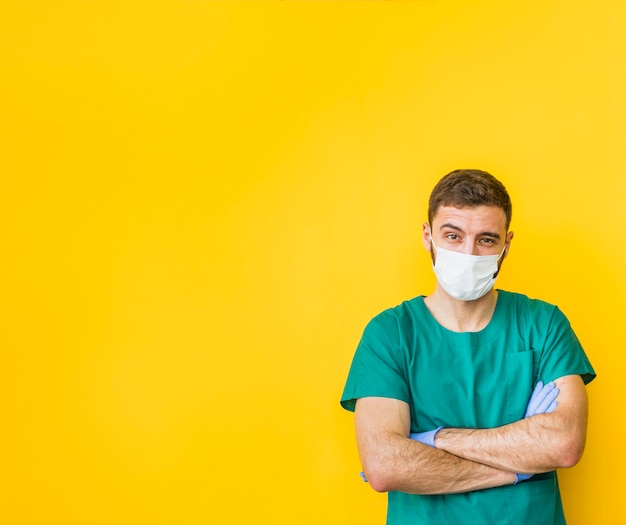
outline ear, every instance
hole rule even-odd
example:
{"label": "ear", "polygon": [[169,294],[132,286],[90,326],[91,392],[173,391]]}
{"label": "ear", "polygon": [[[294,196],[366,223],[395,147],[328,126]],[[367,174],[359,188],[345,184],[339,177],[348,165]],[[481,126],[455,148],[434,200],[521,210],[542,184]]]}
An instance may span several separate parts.
{"label": "ear", "polygon": [[431,232],[430,225],[426,222],[424,222],[422,228],[422,239],[424,247],[430,254],[431,251]]}
{"label": "ear", "polygon": [[515,232],[511,231],[507,233],[507,234],[505,242],[505,249],[503,257],[503,260],[507,256],[508,256],[510,249],[512,238],[513,240],[514,233]]}

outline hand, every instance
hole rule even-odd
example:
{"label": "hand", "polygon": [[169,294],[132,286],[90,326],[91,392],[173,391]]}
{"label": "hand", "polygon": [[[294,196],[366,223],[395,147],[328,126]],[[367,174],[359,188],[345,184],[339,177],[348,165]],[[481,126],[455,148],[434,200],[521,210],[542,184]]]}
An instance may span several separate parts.
{"label": "hand", "polygon": [[530,417],[535,415],[553,412],[557,407],[559,403],[555,400],[560,392],[553,381],[544,385],[542,381],[539,381],[536,386],[532,394],[527,406],[524,418]]}
{"label": "hand", "polygon": [[[561,391],[556,386],[554,382],[550,382],[544,385],[543,381],[539,381],[534,390],[527,406],[524,418],[527,418],[535,415],[549,413],[553,412],[558,406],[556,399]],[[528,479],[532,477],[532,474],[527,474],[517,473],[515,484]]]}

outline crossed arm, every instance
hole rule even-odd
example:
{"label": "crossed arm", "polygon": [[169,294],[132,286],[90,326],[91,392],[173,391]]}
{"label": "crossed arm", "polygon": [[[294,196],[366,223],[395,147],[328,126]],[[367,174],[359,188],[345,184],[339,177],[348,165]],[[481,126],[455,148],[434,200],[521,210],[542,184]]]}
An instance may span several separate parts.
{"label": "crossed arm", "polygon": [[399,491],[417,494],[439,494],[464,492],[515,483],[517,471],[532,474],[575,465],[582,455],[585,441],[587,416],[587,400],[585,388],[580,376],[573,375],[559,378],[555,382],[560,391],[558,408],[550,413],[538,414],[504,426],[492,429],[464,429],[444,428],[437,433],[434,448],[409,438],[410,426],[409,405],[396,399],[372,397],[359,399],[355,411],[356,437],[362,464],[369,483],[377,491]]}

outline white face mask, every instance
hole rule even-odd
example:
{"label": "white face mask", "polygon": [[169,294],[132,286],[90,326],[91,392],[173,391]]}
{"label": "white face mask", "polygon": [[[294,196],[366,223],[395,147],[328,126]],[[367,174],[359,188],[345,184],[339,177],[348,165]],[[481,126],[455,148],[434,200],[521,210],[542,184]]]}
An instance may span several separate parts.
{"label": "white face mask", "polygon": [[449,295],[458,300],[469,301],[481,298],[493,288],[498,271],[498,261],[504,252],[505,247],[499,255],[478,256],[447,250],[436,246],[431,234],[431,242],[436,249],[436,256],[433,268],[439,283]]}

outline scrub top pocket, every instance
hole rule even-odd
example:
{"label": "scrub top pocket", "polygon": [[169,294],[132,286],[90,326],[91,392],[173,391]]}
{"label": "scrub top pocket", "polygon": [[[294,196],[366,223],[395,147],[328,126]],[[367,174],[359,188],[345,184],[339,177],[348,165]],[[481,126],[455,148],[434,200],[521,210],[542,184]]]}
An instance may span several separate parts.
{"label": "scrub top pocket", "polygon": [[529,400],[536,382],[538,355],[538,351],[521,351],[523,352],[506,353],[506,382],[507,402],[506,413],[507,417],[512,418],[510,422],[516,421],[523,418]]}

